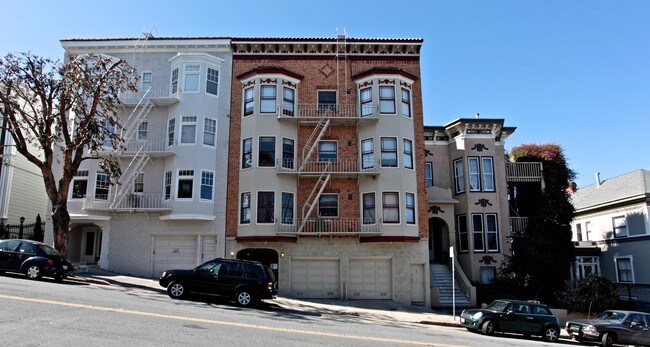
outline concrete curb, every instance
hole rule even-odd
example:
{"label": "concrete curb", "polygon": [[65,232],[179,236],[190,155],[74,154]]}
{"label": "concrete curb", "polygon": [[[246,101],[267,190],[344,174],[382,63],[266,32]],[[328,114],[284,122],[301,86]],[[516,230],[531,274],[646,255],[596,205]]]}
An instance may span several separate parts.
{"label": "concrete curb", "polygon": [[90,277],[85,277],[74,275],[70,276],[66,279],[73,281],[88,283],[104,285],[109,285],[111,284],[107,281],[101,279]]}
{"label": "concrete curb", "polygon": [[441,326],[459,328],[464,328],[464,326],[458,323],[451,322],[447,322],[433,321],[424,320],[422,321],[417,321],[416,323],[420,324]]}

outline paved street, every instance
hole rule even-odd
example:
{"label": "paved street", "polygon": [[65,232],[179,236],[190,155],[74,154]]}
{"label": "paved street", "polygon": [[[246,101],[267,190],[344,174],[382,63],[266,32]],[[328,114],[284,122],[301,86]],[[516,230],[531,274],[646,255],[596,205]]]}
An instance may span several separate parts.
{"label": "paved street", "polygon": [[[528,340],[518,337],[489,337],[468,332],[461,328],[417,323],[419,317],[427,318],[426,314],[408,313],[392,315],[390,311],[368,310],[361,308],[334,309],[330,306],[281,298],[276,301],[270,301],[255,309],[242,309],[226,301],[212,300],[206,303],[198,300],[172,300],[159,288],[134,282],[127,285],[104,285],[87,282],[67,281],[58,284],[50,280],[30,281],[19,275],[0,275],[0,303],[3,313],[0,317],[0,334],[3,338],[3,345],[20,346],[44,345],[48,346],[109,345],[141,346],[190,344],[194,345],[265,346],[373,346],[424,345],[449,346],[512,346],[549,345],[538,339]],[[149,280],[140,280],[147,285],[154,282]]]}

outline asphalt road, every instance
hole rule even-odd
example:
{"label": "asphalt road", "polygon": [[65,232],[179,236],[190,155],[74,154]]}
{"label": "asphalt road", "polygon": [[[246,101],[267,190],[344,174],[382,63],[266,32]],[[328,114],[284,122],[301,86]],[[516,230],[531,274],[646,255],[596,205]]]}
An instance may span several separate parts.
{"label": "asphalt road", "polygon": [[6,274],[0,277],[0,346],[165,346],[178,345],[211,346],[404,346],[412,345],[457,346],[556,346],[560,344],[576,344],[568,341],[561,341],[557,344],[544,343],[539,339],[526,339],[516,336],[486,336],[468,332],[464,329],[408,323],[377,321],[352,315],[341,315],[285,309],[268,301],[259,308],[245,309],[225,301],[203,298],[188,300],[173,300],[157,291],[144,289],[79,283],[71,281],[56,283],[51,280],[31,281],[19,275]]}

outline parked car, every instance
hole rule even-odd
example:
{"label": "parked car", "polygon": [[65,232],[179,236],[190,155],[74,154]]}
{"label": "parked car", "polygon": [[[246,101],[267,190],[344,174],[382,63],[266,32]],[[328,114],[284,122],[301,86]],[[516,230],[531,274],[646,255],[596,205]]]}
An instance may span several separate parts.
{"label": "parked car", "polygon": [[274,299],[277,294],[277,282],[274,274],[269,267],[259,262],[242,260],[217,258],[206,262],[191,270],[169,270],[164,272],[159,281],[160,285],[167,288],[168,295],[174,299],[181,298],[191,293],[213,295],[233,299],[239,306],[253,306],[263,299]]}
{"label": "parked car", "polygon": [[556,342],[560,335],[559,321],[546,305],[533,301],[500,300],[496,300],[483,309],[469,309],[463,310],[460,317],[460,321],[468,330],[473,331],[482,332],[487,335],[491,335],[497,332],[502,332],[523,334],[527,336],[535,335],[540,336],[547,342]]}
{"label": "parked car", "polygon": [[0,240],[0,272],[19,272],[24,274],[30,279],[38,280],[43,276],[53,277],[56,281],[60,281],[72,274],[74,270],[73,265],[55,249],[47,245],[37,241],[17,239],[9,239],[5,240]]}
{"label": "parked car", "polygon": [[593,319],[573,320],[567,321],[566,326],[566,331],[571,337],[580,342],[592,341],[599,342],[604,346],[611,346],[614,344],[639,345],[650,346],[650,315],[646,313],[632,311],[616,310],[609,310],[603,312]]}

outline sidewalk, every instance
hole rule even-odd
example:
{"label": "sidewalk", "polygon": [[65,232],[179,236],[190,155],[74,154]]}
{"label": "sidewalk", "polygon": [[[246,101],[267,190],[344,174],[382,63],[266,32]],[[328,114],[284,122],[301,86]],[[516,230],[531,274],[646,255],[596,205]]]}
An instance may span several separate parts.
{"label": "sidewalk", "polygon": [[[346,316],[361,320],[383,321],[409,323],[414,323],[455,327],[463,327],[452,319],[451,313],[436,311],[426,307],[399,304],[390,300],[352,300],[348,301],[332,299],[322,299],[300,300],[283,297],[278,297],[277,299],[264,301],[270,305],[275,305],[281,309],[326,315]],[[83,272],[77,272],[70,280],[101,285],[109,285],[157,292],[163,295],[167,295],[165,289],[160,286],[157,280],[128,276],[115,273],[95,267],[91,267]],[[460,315],[460,309],[455,314]]]}

